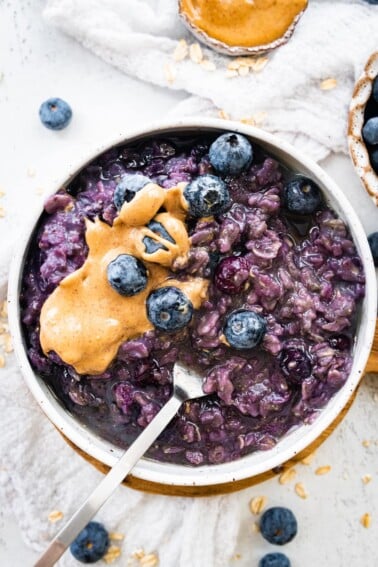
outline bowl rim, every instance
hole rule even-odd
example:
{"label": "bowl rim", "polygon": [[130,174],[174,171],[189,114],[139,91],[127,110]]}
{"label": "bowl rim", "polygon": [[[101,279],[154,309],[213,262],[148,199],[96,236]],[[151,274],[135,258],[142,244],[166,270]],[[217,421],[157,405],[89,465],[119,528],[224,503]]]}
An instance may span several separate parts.
{"label": "bowl rim", "polygon": [[[217,465],[206,465],[199,467],[160,462],[145,458],[141,459],[131,472],[133,476],[147,481],[176,486],[202,486],[220,484],[242,480],[270,470],[291,459],[314,441],[331,424],[347,403],[351,395],[357,387],[366,365],[372,344],[376,322],[377,302],[377,290],[375,269],[365,232],[352,206],[334,181],[314,162],[288,143],[269,133],[249,125],[219,119],[193,117],[188,119],[160,121],[129,132],[119,134],[109,142],[102,144],[94,151],[88,151],[69,168],[70,173],[54,186],[49,195],[66,186],[78,172],[97,156],[114,146],[135,141],[139,138],[156,137],[176,132],[192,130],[198,133],[205,131],[234,131],[253,139],[258,144],[268,149],[279,162],[295,163],[295,169],[310,174],[325,191],[326,198],[333,199],[332,207],[346,220],[364,267],[366,279],[366,293],[361,310],[362,314],[351,371],[346,383],[328,403],[311,425],[302,425],[284,435],[271,450],[252,453],[238,460]],[[106,441],[82,424],[65,410],[52,392],[31,367],[24,346],[20,318],[19,295],[24,263],[31,237],[44,207],[39,206],[20,238],[12,259],[8,288],[8,313],[10,329],[14,343],[15,354],[26,384],[44,412],[57,429],[88,455],[108,466],[113,466],[123,453],[122,449]],[[284,154],[284,158],[277,155]]]}

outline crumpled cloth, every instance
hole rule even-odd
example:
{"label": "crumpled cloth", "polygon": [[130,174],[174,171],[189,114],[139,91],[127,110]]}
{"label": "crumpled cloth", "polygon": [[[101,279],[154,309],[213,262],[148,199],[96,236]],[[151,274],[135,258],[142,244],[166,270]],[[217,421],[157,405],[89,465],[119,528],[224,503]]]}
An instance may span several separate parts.
{"label": "crumpled cloth", "polygon": [[[318,159],[325,157],[330,151],[346,151],[345,134],[347,108],[354,82],[370,52],[376,47],[378,37],[378,9],[362,2],[312,1],[290,42],[269,56],[269,62],[261,72],[226,80],[225,71],[228,59],[204,48],[205,57],[216,63],[217,69],[210,73],[188,59],[179,63],[173,62],[172,53],[180,37],[191,39],[177,18],[176,0],[49,0],[44,11],[45,18],[106,60],[129,74],[167,87],[187,90],[189,97],[175,109],[175,113],[216,115],[220,108],[237,119],[267,112],[263,127],[284,136]],[[3,460],[0,470],[0,494],[2,502],[10,502],[26,541],[36,550],[42,551],[64,520],[68,518],[103,476],[69,448],[40,410],[22,380],[14,358],[9,356],[5,368],[0,369],[1,382],[0,413],[1,426],[0,449]],[[244,510],[250,494],[249,490],[225,496],[196,499],[148,495],[121,486],[96,517],[110,530],[124,533],[123,559],[142,546],[147,553],[157,550],[163,567],[228,567],[237,542]],[[10,249],[4,246],[0,252],[0,300],[5,298]],[[337,78],[338,86],[330,91],[321,91],[319,82],[328,78]],[[48,523],[47,516],[54,509],[64,512],[64,519],[58,524]],[[59,562],[61,566],[72,567],[78,564],[68,552]],[[167,83],[167,64],[173,66],[174,83]]]}
{"label": "crumpled cloth", "polygon": [[[331,152],[347,152],[346,129],[348,108],[354,84],[370,54],[378,48],[378,8],[362,0],[311,0],[290,41],[269,55],[269,61],[261,71],[237,78],[226,78],[226,71],[230,58],[203,47],[204,57],[216,64],[216,71],[208,71],[188,58],[180,62],[175,62],[172,55],[178,39],[184,38],[190,43],[196,42],[179,20],[176,0],[53,0],[48,0],[44,13],[46,20],[73,37],[106,61],[132,76],[166,87],[187,91],[191,96],[175,109],[175,114],[217,114],[220,108],[234,119],[257,117],[263,128],[285,137],[319,161]],[[337,86],[330,90],[321,90],[320,85],[325,79],[337,79]]]}

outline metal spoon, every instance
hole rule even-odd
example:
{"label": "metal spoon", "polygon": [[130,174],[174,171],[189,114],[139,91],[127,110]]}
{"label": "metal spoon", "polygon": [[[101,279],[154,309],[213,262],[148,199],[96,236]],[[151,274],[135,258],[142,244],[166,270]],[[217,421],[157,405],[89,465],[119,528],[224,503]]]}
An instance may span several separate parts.
{"label": "metal spoon", "polygon": [[176,363],[173,370],[173,395],[104,478],[87,499],[55,537],[47,549],[33,567],[52,567],[63,554],[73,541],[130,472],[134,466],[156,439],[175,415],[183,402],[190,399],[202,397],[205,395],[202,389],[202,382],[198,375]]}

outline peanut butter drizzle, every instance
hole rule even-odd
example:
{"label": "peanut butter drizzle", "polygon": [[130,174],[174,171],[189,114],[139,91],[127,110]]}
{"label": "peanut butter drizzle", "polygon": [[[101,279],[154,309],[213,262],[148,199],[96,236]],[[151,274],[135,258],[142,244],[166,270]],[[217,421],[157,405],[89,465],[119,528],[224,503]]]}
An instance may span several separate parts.
{"label": "peanut butter drizzle", "polygon": [[[183,194],[184,183],[167,190],[151,183],[138,192],[132,201],[124,204],[112,227],[96,218],[94,222],[86,220],[86,240],[89,250],[88,256],[83,266],[65,278],[47,299],[42,307],[40,321],[40,342],[45,355],[54,350],[65,363],[72,365],[79,374],[100,374],[104,372],[116,355],[120,345],[125,341],[136,337],[154,328],[147,317],[146,300],[152,290],[164,286],[176,286],[188,296],[195,308],[199,308],[207,293],[208,281],[202,278],[191,278],[186,281],[179,281],[173,278],[168,268],[174,263],[185,263],[190,246],[189,239],[184,221],[187,207]],[[111,287],[107,279],[107,265],[120,254],[130,254],[144,261],[148,274],[147,286],[143,291],[131,297],[123,297]],[[153,218],[163,225],[175,243],[160,237],[146,227]],[[146,235],[163,244],[166,250],[161,249],[151,254],[146,253],[143,239]],[[162,207],[166,211],[157,214]]]}
{"label": "peanut butter drizzle", "polygon": [[268,44],[282,37],[298,15],[306,8],[309,0],[181,0],[181,8],[192,23],[209,36],[231,46],[251,47]]}

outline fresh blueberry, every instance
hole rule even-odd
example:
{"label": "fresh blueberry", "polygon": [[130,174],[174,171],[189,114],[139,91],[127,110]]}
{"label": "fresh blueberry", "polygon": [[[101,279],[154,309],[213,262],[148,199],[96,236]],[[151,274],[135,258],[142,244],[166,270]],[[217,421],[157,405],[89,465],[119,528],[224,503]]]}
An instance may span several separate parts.
{"label": "fresh blueberry", "polygon": [[147,271],[143,263],[138,259],[131,255],[125,254],[121,254],[114,259],[107,267],[107,276],[110,286],[121,295],[126,296],[132,296],[145,289],[147,282]]}
{"label": "fresh blueberry", "polygon": [[224,175],[238,175],[252,163],[253,157],[253,150],[251,145],[247,138],[239,134],[229,132],[218,137],[211,145],[209,151],[209,155],[210,163],[219,174]]}
{"label": "fresh blueberry", "polygon": [[178,288],[169,286],[160,288],[152,292],[147,299],[147,315],[152,324],[157,328],[164,331],[173,331],[178,330],[186,326],[191,320],[193,313],[193,305],[187,296]]}
{"label": "fresh blueberry", "polygon": [[241,350],[254,348],[256,346],[260,343],[266,331],[266,323],[264,318],[254,312],[243,309],[233,311],[227,318],[224,328],[224,334],[230,346],[236,349]]}
{"label": "fresh blueberry", "polygon": [[378,176],[378,147],[376,148],[374,148],[370,153],[370,162],[372,167],[377,174]]}
{"label": "fresh blueberry", "polygon": [[[374,81],[373,84],[372,95],[375,101],[378,102],[378,76],[377,76]],[[377,0],[374,2],[378,4],[378,0]]]}
{"label": "fresh blueberry", "polygon": [[375,266],[378,266],[378,232],[374,232],[368,236],[368,243],[369,243],[374,262]]}
{"label": "fresh blueberry", "polygon": [[378,4],[378,0],[364,0],[367,1],[369,4],[376,5]]}
{"label": "fresh blueberry", "polygon": [[75,559],[83,563],[93,563],[101,559],[105,554],[109,546],[109,538],[108,533],[102,524],[92,521],[82,530],[70,546],[70,550]]}
{"label": "fresh blueberry", "polygon": [[189,206],[189,211],[192,216],[197,217],[206,217],[219,214],[225,211],[230,202],[230,196],[227,186],[223,180],[213,175],[207,174],[197,177],[184,188],[184,196]]}
{"label": "fresh blueberry", "polygon": [[332,349],[333,348],[342,351],[349,350],[351,345],[351,341],[349,337],[343,334],[332,335],[328,340],[328,342]]}
{"label": "fresh blueberry", "polygon": [[371,145],[375,145],[378,144],[378,117],[372,117],[367,121],[363,127],[362,132],[365,142]]}
{"label": "fresh blueberry", "polygon": [[278,545],[283,545],[291,541],[297,535],[297,522],[295,517],[291,510],[283,507],[273,507],[266,510],[263,514],[260,521],[260,530],[263,537],[270,543]]}
{"label": "fresh blueberry", "polygon": [[319,208],[322,202],[322,196],[319,187],[309,178],[302,176],[298,176],[285,185],[284,190],[284,203],[288,211],[299,215],[312,214]]}
{"label": "fresh blueberry", "polygon": [[[152,220],[147,226],[150,230],[162,238],[172,243],[175,243],[174,239],[171,236],[160,222]],[[146,251],[148,254],[152,254],[160,249],[167,250],[167,249],[164,245],[150,237],[147,236],[143,238],[143,242],[145,246]]]}
{"label": "fresh blueberry", "polygon": [[277,552],[275,553],[270,553],[264,556],[259,562],[258,567],[291,567],[291,563],[287,556],[281,553]]}
{"label": "fresh blueberry", "polygon": [[118,211],[120,210],[125,202],[130,202],[134,197],[136,193],[149,183],[151,183],[151,179],[141,174],[138,173],[134,174],[125,174],[117,185],[114,192],[113,198],[113,202]]}
{"label": "fresh blueberry", "polygon": [[72,110],[68,103],[59,98],[50,98],[41,104],[39,111],[40,118],[43,125],[52,130],[60,130],[65,128],[70,123],[72,116]]}
{"label": "fresh blueberry", "polygon": [[249,266],[247,260],[243,257],[232,256],[222,259],[215,270],[214,279],[215,286],[220,290],[230,295],[238,293],[243,289],[245,283],[248,279],[249,275]]}
{"label": "fresh blueberry", "polygon": [[310,359],[304,348],[300,347],[288,347],[281,350],[280,361],[280,365],[282,370],[289,382],[295,385],[300,384],[303,380],[311,375],[312,371],[312,364]]}

